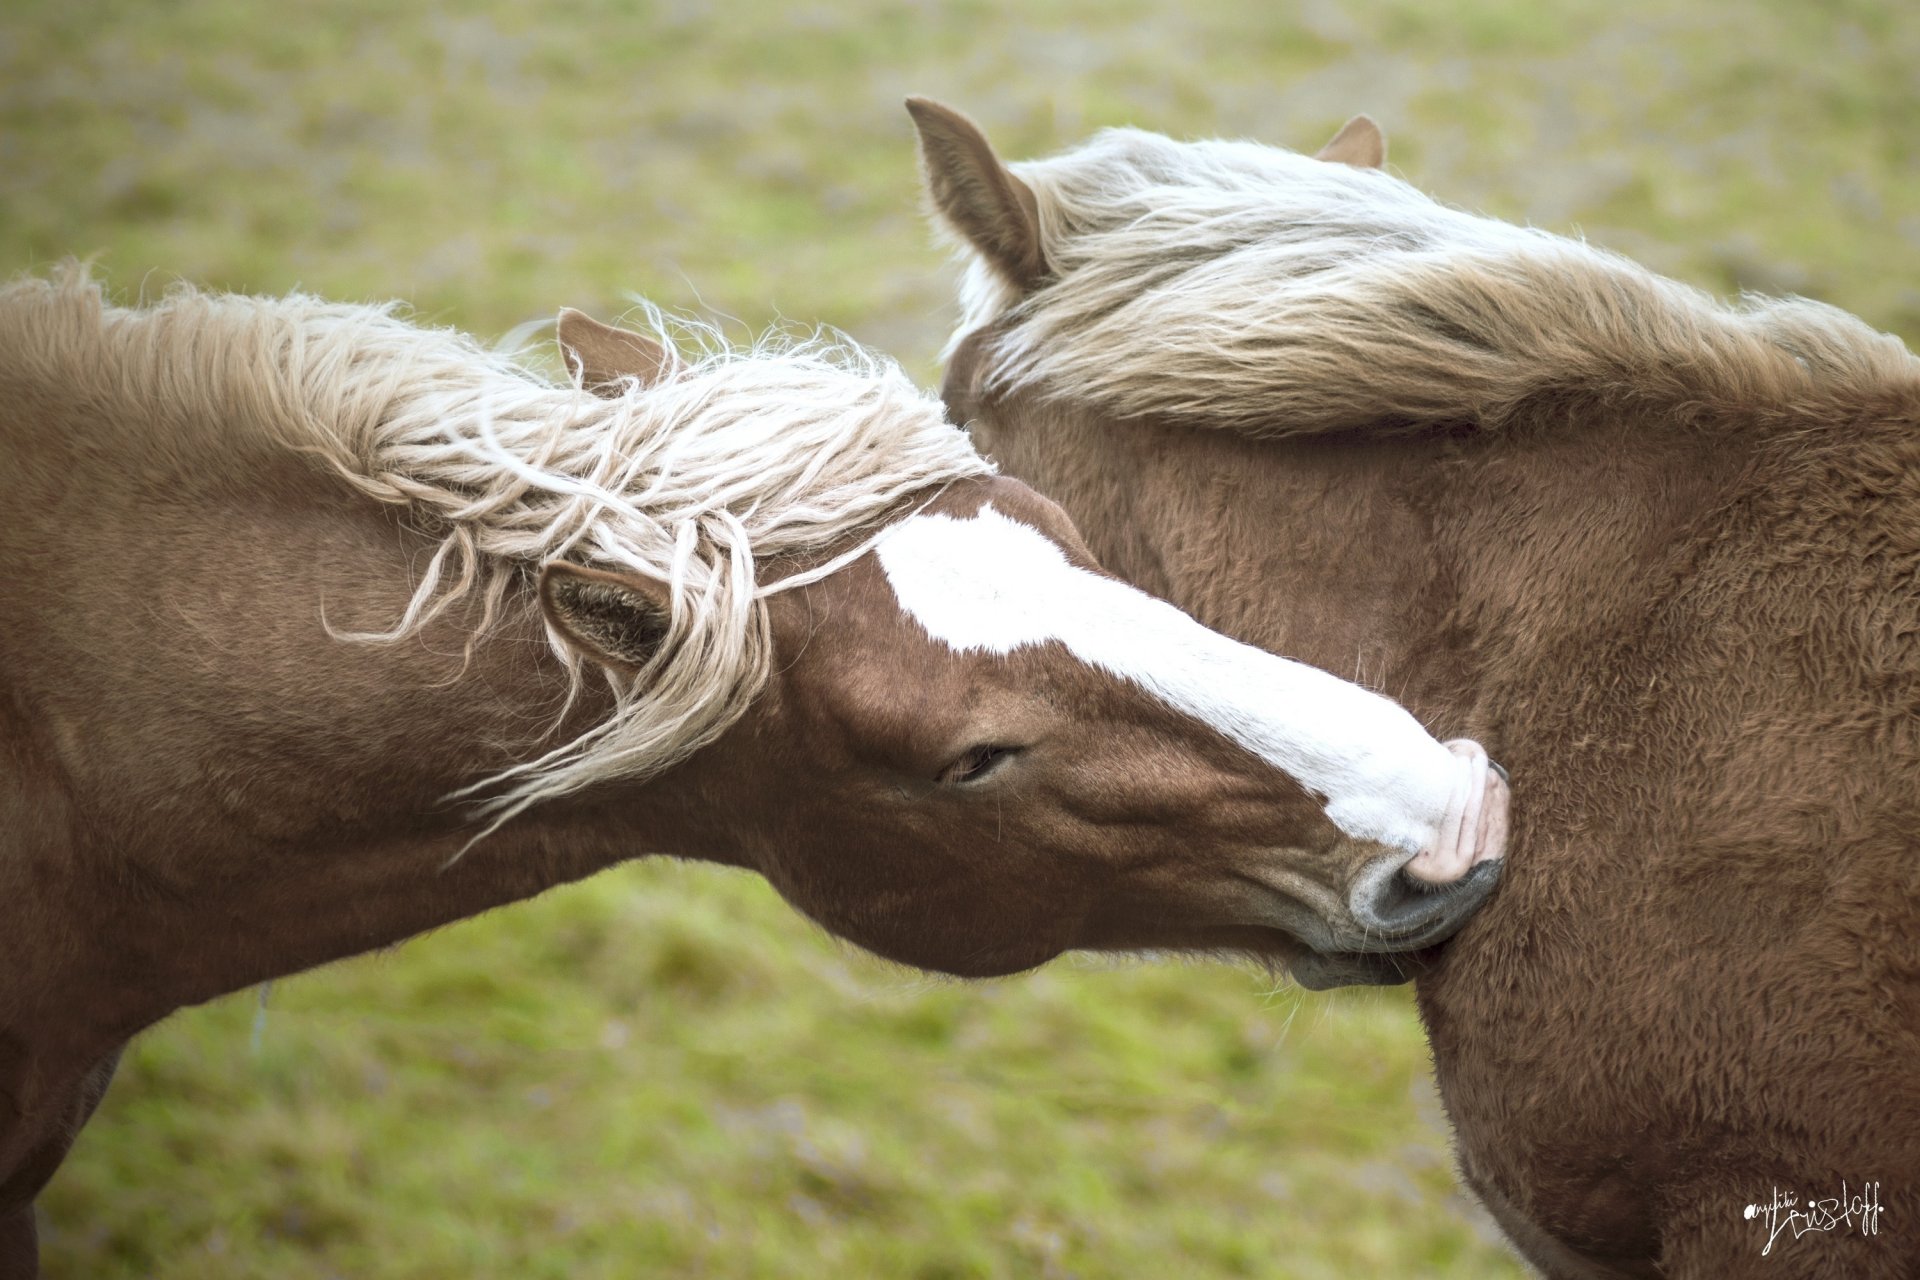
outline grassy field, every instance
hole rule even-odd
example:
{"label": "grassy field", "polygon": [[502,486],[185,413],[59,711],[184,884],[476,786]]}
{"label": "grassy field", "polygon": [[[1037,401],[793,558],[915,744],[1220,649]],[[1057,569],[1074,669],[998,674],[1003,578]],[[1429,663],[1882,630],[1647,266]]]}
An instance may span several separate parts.
{"label": "grassy field", "polygon": [[[1130,3],[795,4],[473,3],[14,0],[0,16],[0,274],[88,254],[128,294],[178,278],[229,288],[410,300],[424,315],[491,335],[569,304],[612,316],[635,294],[757,326],[779,317],[837,324],[929,375],[949,318],[950,275],[922,223],[903,95],[927,92],[973,112],[1012,157],[1054,149],[1112,122],[1313,147],[1356,109],[1388,127],[1396,169],[1444,199],[1591,237],[1716,290],[1791,290],[1829,299],[1915,341],[1920,332],[1920,16],[1907,4],[1487,0],[1153,6]],[[133,1045],[106,1105],[41,1203],[52,1277],[831,1276],[1325,1277],[1520,1274],[1453,1180],[1419,1027],[1403,993],[1297,994],[1224,967],[1068,964],[984,987],[932,982],[853,954],[800,921],[754,879],[702,868],[645,864],[371,957],[277,984],[262,1021],[250,992],[178,1016]]]}

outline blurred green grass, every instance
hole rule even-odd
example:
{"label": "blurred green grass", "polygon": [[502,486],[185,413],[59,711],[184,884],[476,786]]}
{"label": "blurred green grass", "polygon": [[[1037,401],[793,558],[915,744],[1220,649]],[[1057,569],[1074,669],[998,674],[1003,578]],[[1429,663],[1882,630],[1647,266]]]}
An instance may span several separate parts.
{"label": "blurred green grass", "polygon": [[[1588,237],[1715,290],[1802,291],[1920,339],[1920,18],[1910,5],[1699,0],[1220,3],[703,4],[562,0],[397,6],[360,0],[266,7],[237,0],[15,0],[0,17],[0,273],[88,254],[129,294],[179,278],[232,289],[410,301],[427,317],[492,335],[567,304],[614,316],[634,294],[758,326],[779,317],[838,325],[929,377],[950,316],[950,274],[922,221],[904,95],[926,92],[970,111],[1010,157],[1047,152],[1113,122],[1313,147],[1357,109],[1388,127],[1396,169],[1446,200]],[[649,863],[276,987],[256,1053],[250,993],[184,1013],[135,1043],[103,1110],[42,1202],[52,1277],[831,1276],[1494,1276],[1520,1273],[1454,1186],[1422,1041],[1404,992],[1301,996],[1217,965],[1062,965],[980,987],[929,981],[849,952],[800,921],[755,880],[713,869]]]}
{"label": "blurred green grass", "polygon": [[256,1053],[248,1048],[255,1001],[239,996],[181,1016],[136,1043],[109,1102],[44,1200],[53,1275],[122,1276],[1023,1276],[1492,1274],[1500,1256],[1460,1217],[1420,1041],[1404,998],[1363,994],[1332,1000],[1264,991],[1241,972],[1187,965],[1102,971],[1068,963],[1019,980],[978,986],[926,980],[854,955],[806,927],[749,876],[654,863],[275,988]]}

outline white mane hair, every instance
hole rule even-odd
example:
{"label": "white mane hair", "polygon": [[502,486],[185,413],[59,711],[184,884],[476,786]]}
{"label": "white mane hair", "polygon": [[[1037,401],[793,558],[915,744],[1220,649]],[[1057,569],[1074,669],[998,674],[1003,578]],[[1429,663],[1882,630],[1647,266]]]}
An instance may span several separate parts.
{"label": "white mane hair", "polygon": [[[643,574],[670,587],[671,627],[654,660],[630,678],[609,670],[617,705],[609,717],[560,749],[465,790],[495,826],[532,804],[611,777],[647,777],[683,759],[733,724],[764,685],[771,667],[766,595],[821,578],[861,555],[910,495],[991,470],[965,436],[891,361],[835,335],[767,336],[745,348],[729,348],[715,329],[645,309],[646,324],[662,342],[690,341],[700,352],[660,384],[629,382],[611,398],[550,380],[452,330],[417,327],[388,306],[338,304],[303,295],[264,299],[175,288],[159,303],[135,309],[107,306],[83,269],[53,280],[25,279],[0,290],[0,339],[37,350],[53,373],[134,392],[156,422],[217,415],[254,424],[287,446],[311,454],[361,495],[399,508],[442,539],[404,613],[389,631],[342,638],[385,643],[411,636],[456,603],[478,596],[484,605],[476,635],[491,626],[509,589],[549,559]],[[821,556],[852,540],[829,560],[774,582],[760,581],[755,559]],[[579,689],[582,660],[549,628],[549,643]]]}
{"label": "white mane hair", "polygon": [[961,287],[963,320],[948,354],[975,328],[995,327],[976,374],[987,393],[1029,390],[1041,398],[1090,402],[1116,417],[1169,416],[1265,436],[1468,424],[1494,428],[1549,400],[1584,399],[1662,408],[1694,417],[1724,407],[1820,410],[1850,389],[1916,375],[1916,362],[1899,341],[1817,301],[1749,298],[1736,308],[1583,242],[1445,207],[1385,171],[1351,167],[1245,141],[1177,142],[1153,133],[1115,128],[1058,157],[1008,166],[1033,190],[1049,277],[1024,298],[974,254]]}

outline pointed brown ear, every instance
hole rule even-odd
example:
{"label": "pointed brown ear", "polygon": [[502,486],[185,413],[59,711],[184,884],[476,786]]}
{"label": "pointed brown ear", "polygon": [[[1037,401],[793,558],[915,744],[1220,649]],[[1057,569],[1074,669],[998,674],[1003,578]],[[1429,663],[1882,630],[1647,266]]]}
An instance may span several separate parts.
{"label": "pointed brown ear", "polygon": [[1032,190],[1006,168],[976,125],[959,112],[927,99],[912,96],[905,103],[916,127],[927,187],[938,211],[1007,281],[1023,291],[1033,289],[1049,272],[1040,238],[1037,201]]}
{"label": "pointed brown ear", "polygon": [[671,617],[669,594],[664,584],[639,575],[611,572],[554,560],[543,567],[539,582],[539,596],[544,617],[581,655],[614,667],[639,669],[652,659],[667,636]]}
{"label": "pointed brown ear", "polygon": [[1368,116],[1361,114],[1350,118],[1324,147],[1316,153],[1315,158],[1324,161],[1341,163],[1360,168],[1379,168],[1384,165],[1387,152],[1386,138],[1380,127]]}
{"label": "pointed brown ear", "polygon": [[625,378],[637,379],[641,386],[651,386],[673,375],[680,367],[679,356],[668,347],[647,336],[601,323],[576,309],[563,308],[557,318],[557,341],[570,373],[577,374],[587,389],[612,398],[621,394]]}

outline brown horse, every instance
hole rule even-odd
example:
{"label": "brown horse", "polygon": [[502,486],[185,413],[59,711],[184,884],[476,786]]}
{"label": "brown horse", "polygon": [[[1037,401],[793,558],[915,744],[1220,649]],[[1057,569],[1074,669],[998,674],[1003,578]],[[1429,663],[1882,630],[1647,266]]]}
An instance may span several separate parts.
{"label": "brown horse", "polygon": [[1418,950],[1451,933],[1497,878],[1507,793],[1476,745],[1436,743],[1402,708],[1371,692],[1218,635],[1097,569],[1059,509],[991,469],[895,367],[862,353],[791,344],[683,362],[666,343],[563,312],[559,330],[575,379],[558,387],[450,333],[419,329],[378,308],[181,293],[144,310],[113,307],[82,277],[0,290],[0,673],[0,1276],[34,1273],[32,1201],[98,1100],[125,1039],[178,1007],[413,934],[649,852],[748,866],[831,931],[902,962],[969,976],[1020,971],[1070,948],[1213,948],[1287,959]]}
{"label": "brown horse", "polygon": [[1505,886],[1416,983],[1465,1177],[1530,1260],[1552,1276],[1913,1276],[1920,1257],[1920,364],[1896,341],[1831,308],[1799,299],[1725,305],[1587,245],[1446,209],[1380,170],[1385,141],[1362,117],[1315,159],[1263,146],[1111,131],[1058,158],[1006,167],[964,117],[912,101],[934,203],[968,259],[945,390],[950,411],[1006,469],[1060,501],[1104,564],[1231,635],[1389,688],[1430,725],[1484,740],[1522,781]]}

